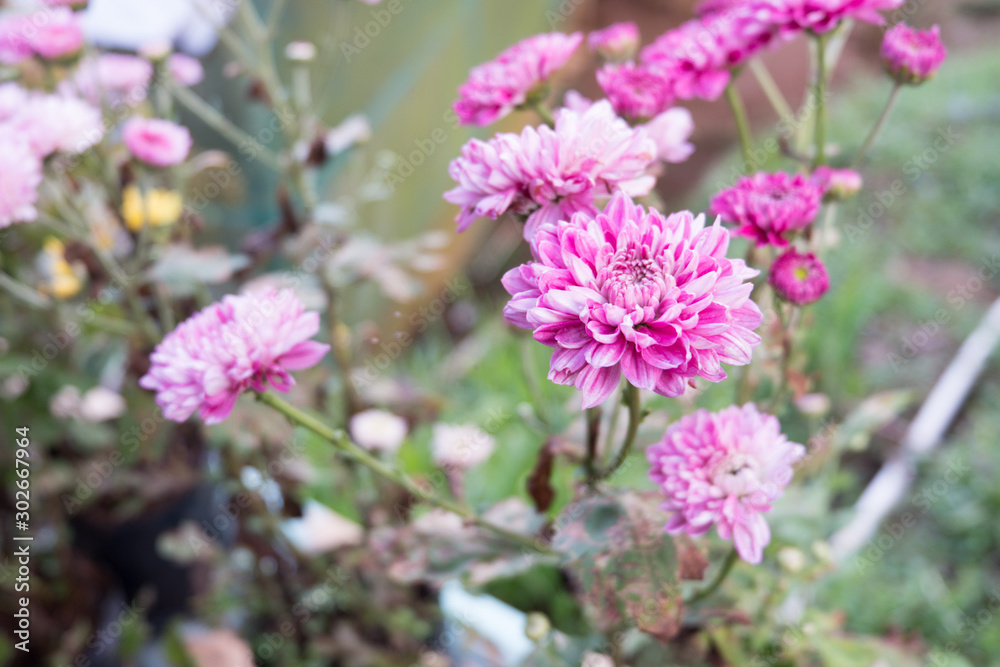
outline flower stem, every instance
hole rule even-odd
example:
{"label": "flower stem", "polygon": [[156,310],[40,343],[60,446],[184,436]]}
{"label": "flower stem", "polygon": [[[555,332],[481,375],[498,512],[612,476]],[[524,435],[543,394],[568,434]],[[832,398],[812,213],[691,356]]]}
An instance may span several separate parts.
{"label": "flower stem", "polygon": [[826,52],[827,40],[825,34],[817,34],[815,38],[816,42],[816,61],[817,65],[816,76],[815,97],[817,104],[815,116],[815,126],[814,133],[815,151],[812,165],[813,169],[823,164],[825,160],[826,138],[826,97],[827,73]]}
{"label": "flower stem", "polygon": [[753,171],[752,142],[752,136],[745,108],[741,98],[732,81],[725,88],[725,96],[733,115],[736,124],[740,142],[742,154],[745,164],[745,170],[748,174]]}
{"label": "flower stem", "polygon": [[883,109],[878,119],[859,150],[854,159],[851,166],[856,168],[861,162],[873,144],[876,138],[882,130],[896,103],[902,86],[897,82],[893,86],[886,104]]}
{"label": "flower stem", "polygon": [[640,390],[630,383],[626,381],[624,391],[624,398],[628,405],[629,415],[628,429],[622,445],[611,464],[605,469],[597,473],[594,482],[609,479],[622,465],[630,453],[635,440],[642,417],[641,406]]}
{"label": "flower stem", "polygon": [[748,67],[754,75],[773,108],[781,120],[791,120],[794,116],[794,112],[786,100],[767,67],[760,59],[754,58],[749,63]]}
{"label": "flower stem", "polygon": [[291,422],[307,429],[333,445],[338,451],[349,459],[367,467],[377,474],[400,485],[414,496],[430,504],[463,517],[473,524],[544,555],[555,554],[551,549],[530,536],[514,532],[493,523],[477,515],[470,509],[435,494],[423,488],[415,481],[403,472],[380,460],[352,441],[343,430],[332,428],[304,411],[288,403],[272,393],[257,393],[258,400],[280,412]]}
{"label": "flower stem", "polygon": [[552,111],[544,101],[539,101],[534,105],[534,109],[547,125],[553,128],[555,127],[555,120]]}
{"label": "flower stem", "polygon": [[708,585],[696,592],[689,598],[684,601],[685,605],[691,605],[706,598],[716,591],[730,572],[738,557],[737,551],[734,547],[729,553],[715,577]]}

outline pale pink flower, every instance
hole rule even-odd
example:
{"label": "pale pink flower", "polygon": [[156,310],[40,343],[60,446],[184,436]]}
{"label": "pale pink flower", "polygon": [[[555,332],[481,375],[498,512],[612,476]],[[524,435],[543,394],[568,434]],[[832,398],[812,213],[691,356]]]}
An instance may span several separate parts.
{"label": "pale pink flower", "polygon": [[31,57],[33,53],[32,47],[28,35],[35,35],[37,30],[31,22],[30,17],[21,15],[0,17],[0,63],[7,65],[15,65]]}
{"label": "pale pink flower", "polygon": [[27,141],[9,128],[0,128],[0,228],[7,227],[13,223],[33,220],[38,216],[34,205],[37,200],[37,191],[42,179],[42,162],[32,151]]}
{"label": "pale pink flower", "polygon": [[488,125],[505,116],[528,100],[528,96],[546,82],[553,73],[562,68],[579,46],[584,36],[580,33],[566,34],[554,32],[530,37],[508,48],[491,61],[473,68],[468,79],[459,89],[459,98],[454,105],[454,110],[463,124]]}
{"label": "pale pink flower", "polygon": [[18,84],[14,82],[0,84],[0,121],[4,121],[10,118],[19,112],[28,101],[28,92]]}
{"label": "pale pink flower", "polygon": [[168,69],[173,79],[179,84],[183,86],[192,86],[201,82],[204,77],[204,70],[202,64],[198,59],[183,53],[173,53],[168,57],[167,64]]}
{"label": "pale pink flower", "polygon": [[658,69],[632,63],[616,64],[608,63],[597,71],[597,80],[603,91],[617,113],[629,119],[647,120],[670,108],[675,100],[671,80]]}
{"label": "pale pink flower", "polygon": [[285,393],[296,383],[289,372],[313,367],[328,352],[329,346],[310,340],[320,329],[319,313],[307,312],[291,290],[265,291],[227,296],[220,302],[210,305],[183,322],[159,343],[150,357],[151,368],[139,381],[140,387],[157,392],[156,400],[167,419],[181,423],[197,412],[207,424],[220,423],[230,414],[239,395],[246,390],[266,391],[270,387]]}
{"label": "pale pink flower", "polygon": [[467,470],[477,466],[489,459],[495,448],[495,440],[489,434],[473,424],[459,425],[438,423],[433,426],[432,437],[432,456],[435,463],[443,467]]}
{"label": "pale pink flower", "polygon": [[524,128],[520,135],[502,132],[487,142],[474,139],[463,147],[461,156],[452,161],[448,172],[459,185],[443,195],[446,200],[462,208],[456,219],[459,231],[463,231],[478,217],[496,219],[507,211],[527,217],[524,232],[525,239],[530,240],[542,223],[568,219],[575,212],[596,213],[595,200],[622,189],[636,196],[647,194],[655,182],[645,171],[656,161],[656,144],[641,130],[632,128],[615,114],[607,100],[602,100],[581,113],[565,108],[556,113],[555,129],[545,126]]}
{"label": "pale pink flower", "polygon": [[673,163],[683,162],[693,153],[694,147],[689,141],[694,129],[694,123],[691,113],[685,108],[675,107],[660,114],[648,122],[641,126],[649,137],[656,143],[658,156],[661,161]]}
{"label": "pale pink flower", "polygon": [[633,22],[620,22],[590,33],[587,39],[589,48],[598,53],[607,60],[620,61],[626,60],[632,57],[638,49],[640,41],[640,33],[637,25]]}
{"label": "pale pink flower", "polygon": [[90,148],[103,138],[104,126],[101,111],[84,100],[72,96],[36,94],[30,96],[20,111],[9,120],[11,127],[23,135],[36,155],[43,158],[55,152],[78,154]]}
{"label": "pale pink flower", "polygon": [[34,31],[28,33],[32,50],[41,57],[48,59],[55,59],[73,55],[82,49],[84,42],[84,36],[76,14],[66,7],[59,7],[52,10],[36,13],[30,18]]}
{"label": "pale pink flower", "polygon": [[771,266],[768,282],[782,300],[799,305],[805,305],[819,300],[829,289],[829,278],[825,266],[813,253],[799,254],[795,248],[791,248],[776,259]]}
{"label": "pale pink flower", "polygon": [[136,89],[147,89],[153,76],[153,65],[149,60],[135,55],[112,53],[106,53],[98,57],[94,64],[97,84],[104,90],[125,93],[129,93]]}
{"label": "pale pink flower", "polygon": [[813,170],[812,180],[822,188],[825,198],[836,201],[847,199],[856,194],[863,187],[863,180],[861,174],[851,169],[839,169],[822,165]]}
{"label": "pale pink flower", "polygon": [[682,418],[667,429],[662,441],[647,448],[651,480],[660,487],[665,499],[661,507],[672,514],[664,529],[671,534],[686,533],[693,536],[704,535],[714,524],[721,539],[732,539],[737,552],[743,560],[755,564],[761,562],[763,548],[770,542],[771,532],[764,516],[794,476],[793,464],[805,455],[805,447],[787,440],[776,417],[758,411],[752,402],[740,407],[734,405],[713,414],[703,409]]}
{"label": "pale pink flower", "polygon": [[721,216],[724,221],[739,225],[735,233],[755,240],[757,245],[771,244],[784,247],[788,243],[785,234],[800,230],[812,223],[818,212],[823,189],[803,174],[793,176],[783,172],[770,173],[759,172],[751,176],[740,179],[735,186],[722,191],[713,197],[710,207],[712,214]]}
{"label": "pale pink flower", "polygon": [[844,19],[852,19],[881,26],[886,20],[879,12],[895,9],[903,4],[903,0],[750,0],[754,13],[760,20],[770,23],[785,37],[791,37],[808,30],[817,33],[824,33],[836,28]]}
{"label": "pale pink flower", "polygon": [[894,26],[885,33],[881,48],[881,56],[884,66],[891,76],[901,83],[913,85],[920,84],[933,76],[946,58],[947,52],[940,38],[940,31],[937,25],[926,31],[917,30],[901,23]]}
{"label": "pale pink flower", "polygon": [[512,297],[504,310],[505,317],[516,326],[534,331],[534,339],[554,349],[549,380],[581,389],[584,409],[600,404],[612,394],[622,375],[634,386],[672,397],[681,396],[696,376],[716,383],[727,377],[721,363],[746,365],[761,338],[752,331],[762,323],[762,313],[749,297],[753,286],[748,280],[758,274],[741,260],[726,258],[730,233],[718,223],[706,228],[704,217],[682,212],[665,217],[653,209],[647,212],[624,193],[615,193],[604,212],[594,217],[579,213],[570,220],[542,227],[532,245],[536,260],[510,270],[501,281]]}
{"label": "pale pink flower", "polygon": [[371,409],[357,413],[351,417],[349,427],[351,435],[357,443],[366,449],[385,452],[391,454],[396,452],[405,440],[408,430],[407,421],[401,417],[385,410]]}
{"label": "pale pink flower", "polygon": [[164,167],[179,164],[188,156],[192,143],[190,133],[186,127],[165,120],[153,118],[149,119],[136,116],[127,121],[123,128],[123,139],[126,146],[135,157],[142,161],[155,166]]}

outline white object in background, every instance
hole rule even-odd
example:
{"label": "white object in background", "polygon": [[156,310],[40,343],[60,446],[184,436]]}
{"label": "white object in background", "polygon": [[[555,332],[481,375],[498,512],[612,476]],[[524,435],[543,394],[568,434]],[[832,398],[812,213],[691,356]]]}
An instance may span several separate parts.
{"label": "white object in background", "polygon": [[489,595],[474,595],[465,590],[457,580],[451,580],[443,585],[440,594],[440,606],[448,622],[469,628],[491,643],[502,653],[505,665],[519,665],[530,655],[535,646],[525,634],[526,620],[525,614]]}
{"label": "white object in background", "polygon": [[215,45],[217,38],[217,27],[226,24],[236,4],[233,0],[91,0],[81,19],[84,32],[88,42],[104,47],[137,51],[142,47],[152,43],[169,42],[180,50],[199,56],[205,54]]}

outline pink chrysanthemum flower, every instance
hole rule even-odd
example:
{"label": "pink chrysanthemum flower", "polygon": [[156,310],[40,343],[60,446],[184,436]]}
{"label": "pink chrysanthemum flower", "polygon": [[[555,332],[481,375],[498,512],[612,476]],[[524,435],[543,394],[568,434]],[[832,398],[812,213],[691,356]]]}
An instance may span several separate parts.
{"label": "pink chrysanthemum flower", "polygon": [[107,53],[94,58],[85,58],[80,64],[74,77],[75,88],[92,103],[97,103],[103,99],[113,102],[124,99],[127,104],[134,105],[145,99],[154,71],[153,64],[148,60],[131,54]]}
{"label": "pink chrysanthemum flower", "polygon": [[104,127],[100,110],[79,98],[62,95],[32,95],[17,114],[10,120],[11,126],[24,136],[36,155],[43,158],[55,152],[74,154],[82,153],[103,139]]}
{"label": "pink chrysanthemum flower", "polygon": [[37,190],[42,180],[42,162],[32,151],[27,141],[9,128],[2,128],[0,132],[0,228],[6,227],[16,222],[31,221],[38,216],[34,205],[37,199]]}
{"label": "pink chrysanthemum flower", "polygon": [[589,34],[587,40],[590,49],[600,54],[603,58],[613,61],[623,61],[632,57],[637,51],[640,41],[640,33],[637,25],[633,22],[619,22]]}
{"label": "pink chrysanthemum flower", "polygon": [[622,375],[636,387],[672,397],[681,396],[695,376],[717,383],[727,376],[720,364],[749,364],[752,350],[761,340],[753,331],[762,321],[761,311],[749,297],[753,285],[746,281],[758,274],[741,260],[726,258],[730,234],[719,224],[705,228],[705,217],[683,212],[665,217],[655,210],[646,211],[623,193],[616,193],[604,212],[594,217],[579,213],[570,220],[543,227],[532,245],[536,260],[508,271],[502,282],[512,298],[504,310],[505,318],[518,327],[534,330],[534,338],[553,349],[549,379],[559,384],[572,385],[582,391],[584,409],[603,403],[614,390]]}
{"label": "pink chrysanthemum flower", "polygon": [[945,59],[947,52],[941,40],[939,27],[935,25],[930,30],[920,31],[901,23],[888,30],[884,37],[881,48],[881,58],[886,69],[894,79],[904,84],[916,85],[922,83],[932,77]]}
{"label": "pink chrysanthemum flower", "polygon": [[459,185],[443,195],[446,200],[462,208],[456,219],[459,231],[463,231],[478,217],[496,218],[508,211],[527,217],[524,232],[525,239],[530,241],[541,224],[567,219],[576,212],[596,213],[595,199],[609,196],[619,188],[637,196],[647,194],[655,182],[645,172],[657,159],[656,144],[641,130],[635,129],[616,116],[607,101],[602,100],[581,113],[564,108],[558,112],[554,129],[547,126],[524,128],[520,135],[502,132],[487,142],[472,140],[463,147],[461,156],[452,161],[448,172]]}
{"label": "pink chrysanthemum flower", "polygon": [[735,186],[719,192],[711,201],[710,211],[728,222],[739,225],[735,233],[755,240],[757,245],[771,244],[782,247],[788,244],[785,234],[807,227],[816,218],[822,196],[822,188],[801,173],[793,176],[783,172],[770,173],[759,172],[751,176],[740,179]]}
{"label": "pink chrysanthemum flower", "polygon": [[788,441],[782,433],[777,418],[760,412],[752,402],[741,407],[731,406],[716,413],[699,410],[668,427],[663,440],[647,449],[651,478],[661,489],[666,499],[661,508],[673,514],[664,528],[670,534],[686,533],[693,536],[704,535],[714,524],[720,538],[733,540],[736,551],[743,560],[755,564],[761,562],[763,549],[770,541],[770,530],[764,515],[794,476],[793,464],[806,454],[802,445]]}
{"label": "pink chrysanthemum flower", "polygon": [[463,124],[488,125],[505,116],[528,100],[529,95],[538,88],[556,71],[564,66],[583,40],[582,33],[565,34],[554,32],[530,37],[508,48],[493,60],[473,68],[467,81],[459,89],[459,98],[454,105],[454,110]]}
{"label": "pink chrysanthemum flower", "polygon": [[902,5],[903,0],[751,0],[755,15],[761,20],[772,24],[784,37],[792,37],[806,30],[816,33],[824,33],[836,28],[845,18],[878,25],[884,24],[885,20],[880,12],[894,9]]}
{"label": "pink chrysanthemum flower", "polygon": [[648,120],[669,109],[675,102],[671,81],[658,70],[651,67],[629,63],[618,65],[609,63],[597,71],[597,81],[617,113],[627,118],[639,120]]}
{"label": "pink chrysanthemum flower", "polygon": [[182,323],[157,346],[151,356],[151,368],[139,381],[140,386],[157,393],[156,400],[168,420],[183,422],[197,411],[207,424],[220,423],[230,414],[239,395],[248,388],[264,392],[269,386],[285,393],[296,383],[289,372],[313,367],[328,352],[329,346],[310,340],[320,329],[319,313],[307,312],[292,290],[269,290],[227,296],[220,302],[212,304]]}
{"label": "pink chrysanthemum flower", "polygon": [[190,133],[186,127],[162,119],[133,117],[123,126],[123,139],[126,146],[135,157],[142,161],[155,166],[164,167],[179,164],[188,156],[192,143]]}
{"label": "pink chrysanthemum flower", "polygon": [[36,13],[31,19],[34,31],[30,33],[30,42],[33,51],[43,58],[52,60],[73,55],[82,49],[84,42],[84,36],[76,14],[67,7],[58,7],[51,10]]}
{"label": "pink chrysanthemum flower", "polygon": [[838,201],[848,199],[857,193],[863,187],[863,180],[860,173],[851,169],[839,169],[822,165],[813,170],[812,179],[823,191],[825,198]]}
{"label": "pink chrysanthemum flower", "polygon": [[818,301],[829,289],[829,278],[825,266],[813,253],[800,254],[792,247],[778,257],[772,264],[768,281],[780,298],[794,304],[803,305]]}
{"label": "pink chrysanthemum flower", "polygon": [[659,72],[667,82],[675,98],[686,99],[698,98],[714,100],[721,94],[730,80],[730,69],[742,63],[769,43],[775,33],[771,25],[758,19],[751,7],[747,6],[689,21],[676,28],[666,32],[641,51],[641,64]]}

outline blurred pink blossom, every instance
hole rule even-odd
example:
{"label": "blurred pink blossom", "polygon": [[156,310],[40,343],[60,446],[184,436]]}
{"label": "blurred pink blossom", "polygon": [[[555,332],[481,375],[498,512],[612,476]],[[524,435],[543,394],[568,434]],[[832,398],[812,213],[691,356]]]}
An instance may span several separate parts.
{"label": "blurred pink blossom", "polygon": [[246,390],[266,391],[269,387],[286,393],[295,383],[290,371],[306,369],[318,363],[330,348],[326,345],[310,340],[320,329],[319,313],[307,312],[291,290],[266,291],[227,296],[220,302],[210,305],[182,323],[159,343],[150,357],[151,368],[139,381],[140,387],[157,392],[156,400],[168,420],[183,422],[197,411],[207,424],[220,423],[230,414],[239,395]]}
{"label": "blurred pink blossom", "polygon": [[888,30],[884,37],[881,48],[881,56],[884,66],[891,76],[901,83],[914,85],[924,82],[933,76],[946,58],[947,52],[941,40],[939,27],[935,25],[931,29],[924,31],[914,29],[901,23]]}
{"label": "blurred pink blossom", "polygon": [[802,305],[814,302],[820,299],[829,289],[829,279],[825,266],[813,253],[799,254],[795,248],[791,248],[775,259],[771,267],[768,281],[780,298],[791,303]]}
{"label": "blurred pink blossom", "polygon": [[13,223],[33,220],[38,216],[34,205],[37,199],[37,190],[42,180],[42,163],[32,150],[24,137],[17,134],[9,128],[4,127],[0,129],[0,228],[7,227]]}
{"label": "blurred pink blossom", "polygon": [[150,119],[136,116],[127,121],[123,128],[123,139],[126,146],[135,157],[142,161],[155,166],[164,167],[179,164],[188,156],[192,143],[188,128],[169,121],[154,118]]}
{"label": "blurred pink blossom", "polygon": [[784,172],[769,173],[759,172],[751,176],[740,179],[735,186],[719,192],[711,201],[710,209],[713,214],[721,216],[723,220],[738,225],[735,233],[755,240],[758,245],[772,244],[778,246],[787,246],[786,234],[803,229],[813,222],[818,212],[823,189],[803,174],[791,175]]}
{"label": "blurred pink blossom", "polygon": [[598,53],[607,60],[622,61],[631,58],[637,51],[640,41],[640,33],[637,25],[633,22],[622,22],[613,24],[603,29],[592,32],[588,35],[587,41],[590,49]]}

